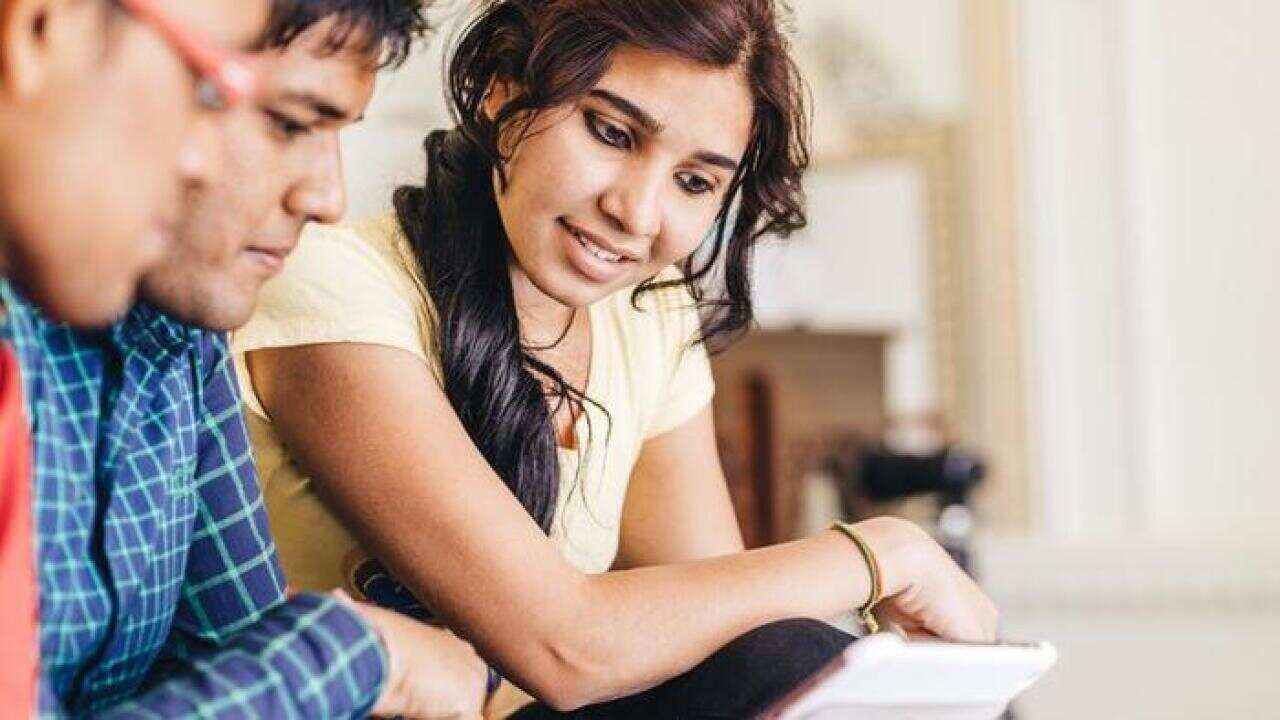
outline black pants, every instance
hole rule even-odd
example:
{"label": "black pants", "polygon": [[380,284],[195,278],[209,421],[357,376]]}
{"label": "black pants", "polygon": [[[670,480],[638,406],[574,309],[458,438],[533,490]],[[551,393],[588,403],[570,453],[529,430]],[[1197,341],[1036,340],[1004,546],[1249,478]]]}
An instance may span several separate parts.
{"label": "black pants", "polygon": [[557,712],[539,704],[529,706],[512,716],[512,720],[551,720],[555,719],[598,720],[610,719],[683,720],[750,718],[764,710],[823,666],[855,639],[851,636],[822,622],[804,619],[793,619],[766,625],[736,639],[688,672],[654,688],[636,695],[565,713]]}

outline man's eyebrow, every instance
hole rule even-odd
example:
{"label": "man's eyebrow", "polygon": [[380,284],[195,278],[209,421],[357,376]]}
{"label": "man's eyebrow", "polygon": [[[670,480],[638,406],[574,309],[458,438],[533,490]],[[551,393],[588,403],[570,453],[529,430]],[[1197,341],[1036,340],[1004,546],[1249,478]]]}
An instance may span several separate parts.
{"label": "man's eyebrow", "polygon": [[588,95],[602,100],[612,105],[620,112],[628,116],[650,135],[662,134],[664,126],[644,110],[627,99],[607,90],[595,88],[589,91]]}
{"label": "man's eyebrow", "polygon": [[295,102],[310,106],[316,113],[326,119],[341,122],[346,122],[352,120],[346,111],[314,93],[307,91],[287,91],[282,94],[281,98],[288,101]]}

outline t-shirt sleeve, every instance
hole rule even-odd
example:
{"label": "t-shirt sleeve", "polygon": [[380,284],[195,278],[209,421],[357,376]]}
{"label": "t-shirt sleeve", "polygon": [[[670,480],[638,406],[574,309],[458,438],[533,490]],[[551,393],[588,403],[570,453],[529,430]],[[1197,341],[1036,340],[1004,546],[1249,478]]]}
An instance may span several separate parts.
{"label": "t-shirt sleeve", "polygon": [[246,403],[254,412],[265,416],[245,373],[244,354],[256,350],[328,343],[364,343],[390,347],[407,351],[432,366],[427,343],[429,315],[425,299],[414,279],[415,275],[397,253],[396,241],[384,224],[354,228],[311,225],[304,232],[297,250],[289,257],[282,273],[263,286],[255,313],[248,324],[233,334],[232,342]]}
{"label": "t-shirt sleeve", "polygon": [[[660,400],[645,429],[645,439],[652,438],[674,429],[687,422],[708,405],[714,394],[714,383],[705,346],[698,341],[701,331],[700,318],[694,301],[684,287],[673,287],[653,291],[661,320],[662,346],[666,351],[667,382],[660,395]],[[679,279],[678,274],[669,271],[658,280]]]}

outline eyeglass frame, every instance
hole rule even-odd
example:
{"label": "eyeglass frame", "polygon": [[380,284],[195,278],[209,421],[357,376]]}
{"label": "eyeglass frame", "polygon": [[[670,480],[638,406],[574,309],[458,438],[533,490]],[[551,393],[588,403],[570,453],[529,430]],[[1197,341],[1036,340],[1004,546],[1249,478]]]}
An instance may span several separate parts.
{"label": "eyeglass frame", "polygon": [[256,95],[259,79],[251,59],[244,53],[230,49],[202,33],[187,27],[163,8],[157,0],[114,0],[129,14],[153,29],[164,38],[174,51],[198,76],[196,95],[199,105],[208,110],[221,110],[248,102]]}

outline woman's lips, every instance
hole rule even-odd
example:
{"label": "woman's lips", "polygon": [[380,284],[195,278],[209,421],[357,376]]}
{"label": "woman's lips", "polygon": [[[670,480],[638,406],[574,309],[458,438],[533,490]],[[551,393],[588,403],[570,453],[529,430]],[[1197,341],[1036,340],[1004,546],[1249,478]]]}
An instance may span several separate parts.
{"label": "woman's lips", "polygon": [[611,282],[629,271],[628,265],[640,261],[605,246],[597,240],[593,234],[583,231],[562,219],[559,224],[570,263],[581,274],[595,282]]}
{"label": "woman's lips", "polygon": [[566,222],[560,221],[561,232],[570,262],[582,275],[597,282],[611,282],[628,271],[628,265],[634,261],[622,256],[594,243]]}

